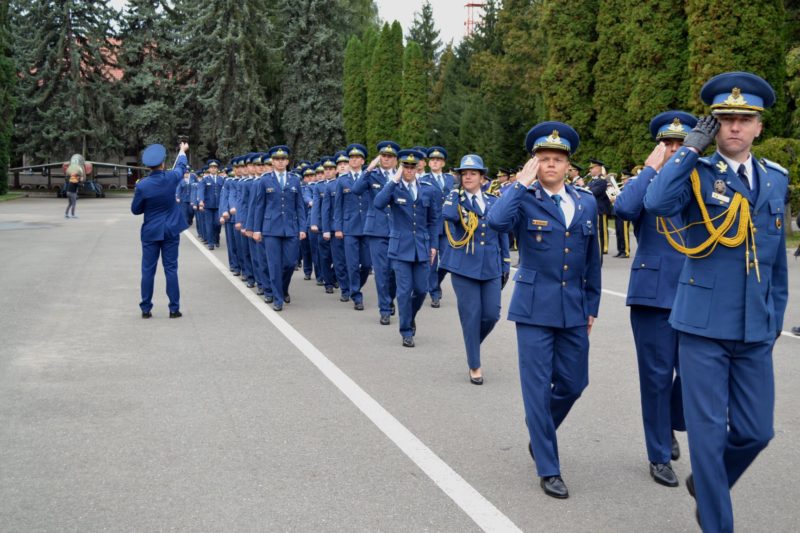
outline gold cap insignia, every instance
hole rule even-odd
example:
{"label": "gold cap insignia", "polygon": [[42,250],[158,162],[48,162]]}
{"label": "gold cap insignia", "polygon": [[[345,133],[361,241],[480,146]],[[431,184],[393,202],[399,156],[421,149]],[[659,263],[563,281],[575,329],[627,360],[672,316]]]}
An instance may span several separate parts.
{"label": "gold cap insignia", "polygon": [[559,133],[557,130],[553,130],[552,134],[546,140],[546,142],[551,143],[556,143],[560,144],[561,142],[560,138]]}
{"label": "gold cap insignia", "polygon": [[676,117],[673,121],[668,127],[667,130],[673,132],[683,132],[682,123],[681,125],[680,119]]}
{"label": "gold cap insignia", "polygon": [[740,106],[747,105],[747,102],[743,96],[742,96],[740,88],[734,87],[731,93],[723,103],[726,105],[735,106]]}

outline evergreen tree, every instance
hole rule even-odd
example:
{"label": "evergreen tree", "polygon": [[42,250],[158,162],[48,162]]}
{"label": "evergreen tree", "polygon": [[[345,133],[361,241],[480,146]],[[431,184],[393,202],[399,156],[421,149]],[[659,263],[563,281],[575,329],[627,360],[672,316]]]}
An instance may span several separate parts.
{"label": "evergreen tree", "polygon": [[363,47],[362,68],[362,74],[364,81],[365,87],[368,86],[372,68],[372,60],[379,37],[380,33],[380,28],[368,27],[363,34],[363,38],[361,39]]}
{"label": "evergreen tree", "polygon": [[345,135],[348,142],[366,143],[366,130],[365,126],[366,114],[366,86],[363,65],[364,48],[360,39],[352,35],[345,50],[344,63],[344,78],[343,87],[344,95],[343,114]]}
{"label": "evergreen tree", "polygon": [[421,11],[415,13],[412,25],[408,32],[407,41],[417,43],[421,49],[422,56],[425,62],[425,71],[428,81],[432,79],[433,74],[436,62],[439,60],[442,44],[439,38],[440,33],[435,26],[432,7],[429,0],[426,0],[422,7]]}
{"label": "evergreen tree", "polygon": [[443,146],[447,149],[452,161],[465,153],[462,144],[462,118],[471,94],[469,88],[464,84],[468,80],[470,48],[463,40],[456,51],[450,45],[446,48],[441,58],[437,84],[434,87],[434,103],[431,111],[434,127],[432,131],[431,144]]}
{"label": "evergreen tree", "polygon": [[181,30],[183,37],[178,54],[178,64],[181,68],[176,81],[181,89],[176,107],[184,118],[178,127],[191,130],[196,155],[226,157],[248,149],[265,149],[274,139],[272,123],[273,102],[264,86],[264,62],[271,58],[267,43],[275,41],[273,28],[267,16],[271,3],[267,0],[214,0],[198,3],[183,0],[175,3],[174,14],[186,21]]}
{"label": "evergreen tree", "polygon": [[670,109],[679,109],[683,107],[688,84],[686,77],[686,67],[687,53],[685,44],[687,28],[682,4],[655,0],[642,0],[629,6],[625,13],[625,31],[629,44],[629,52],[623,63],[628,74],[627,81],[630,85],[630,94],[624,110],[627,124],[627,138],[624,146],[617,147],[621,156],[625,157],[625,164],[642,164],[653,147],[648,128],[649,121],[657,114]]}
{"label": "evergreen tree", "polygon": [[[366,123],[367,141],[370,151],[380,141],[386,139],[396,139],[399,133],[400,103],[402,91],[402,33],[400,33],[398,44],[397,33],[388,24],[384,24],[379,37],[372,56],[370,77],[367,86],[367,108]],[[395,22],[395,26],[399,29],[399,25]],[[398,47],[401,52],[398,56]]]}
{"label": "evergreen tree", "polygon": [[282,94],[280,103],[283,134],[298,156],[316,157],[343,143],[342,112],[343,99],[342,80],[342,64],[344,52],[344,42],[337,25],[338,11],[336,4],[325,0],[286,0],[281,10],[285,26],[284,62],[286,69],[282,82]]}
{"label": "evergreen tree", "polygon": [[565,122],[574,127],[581,137],[580,149],[582,153],[592,153],[594,149],[592,141],[594,109],[592,100],[593,84],[592,68],[596,55],[595,49],[597,0],[564,3],[553,0],[544,0],[542,9],[543,25],[546,30],[546,41],[547,57],[542,76],[542,90],[547,119]]}
{"label": "evergreen tree", "polygon": [[13,129],[13,121],[16,102],[14,96],[15,69],[11,58],[9,23],[9,7],[7,2],[1,2],[0,7],[0,109],[4,110],[0,118],[0,196],[8,191],[8,176],[7,171],[10,162],[11,140]]}
{"label": "evergreen tree", "polygon": [[369,29],[379,28],[378,8],[373,0],[337,0],[336,3],[340,6],[339,9],[346,14],[345,28],[355,29],[354,35],[361,37],[368,27]]}
{"label": "evergreen tree", "polygon": [[122,19],[119,64],[124,73],[120,86],[125,105],[122,110],[122,132],[127,150],[135,153],[149,143],[174,143],[178,133],[176,128],[177,110],[175,106],[174,67],[174,43],[171,39],[164,13],[159,10],[161,0],[128,0]]}
{"label": "evergreen tree", "polygon": [[121,101],[117,93],[116,77],[121,73],[116,69],[117,42],[111,24],[118,14],[104,2],[71,0],[22,0],[14,21],[14,51],[21,77],[18,84],[19,114],[26,119],[17,123],[15,149],[41,160],[66,157],[75,152],[80,152],[93,158],[105,158],[119,153],[122,147],[116,127]]}
{"label": "evergreen tree", "polygon": [[690,83],[688,88],[691,111],[707,114],[708,108],[701,103],[699,95],[702,85],[713,76],[726,71],[750,71],[766,79],[776,90],[777,99],[776,104],[765,116],[765,133],[772,135],[782,135],[787,125],[786,100],[783,88],[786,77],[785,55],[786,51],[785,12],[783,0],[761,0],[745,3],[732,0],[687,0],[685,4],[688,24],[688,68]]}
{"label": "evergreen tree", "polygon": [[594,105],[596,120],[593,137],[597,140],[595,153],[581,152],[590,157],[598,157],[604,161],[609,172],[619,172],[620,166],[629,164],[628,158],[619,152],[629,139],[629,123],[624,112],[630,92],[630,73],[624,60],[629,49],[624,19],[624,15],[631,6],[624,0],[599,0],[597,20],[597,60],[593,67],[594,85]]}
{"label": "evergreen tree", "polygon": [[403,70],[402,93],[400,109],[401,113],[401,125],[398,141],[403,146],[427,145],[429,141],[428,129],[428,104],[427,75],[426,71],[427,65],[421,46],[414,41],[410,41],[405,50]]}

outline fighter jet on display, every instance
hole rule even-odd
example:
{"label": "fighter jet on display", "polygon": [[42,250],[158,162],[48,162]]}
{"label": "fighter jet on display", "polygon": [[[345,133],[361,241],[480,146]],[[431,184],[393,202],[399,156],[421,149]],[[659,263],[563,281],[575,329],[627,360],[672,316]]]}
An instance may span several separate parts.
{"label": "fighter jet on display", "polygon": [[[58,197],[64,197],[67,181],[74,172],[81,176],[79,194],[105,197],[104,184],[97,180],[102,179],[106,182],[105,189],[127,189],[129,182],[133,182],[148,168],[115,163],[86,161],[82,154],[73,154],[69,161],[24,166],[9,169],[10,174],[14,174],[12,183],[15,188],[30,189],[43,189],[50,190],[56,193]],[[100,171],[105,168],[105,172]]]}

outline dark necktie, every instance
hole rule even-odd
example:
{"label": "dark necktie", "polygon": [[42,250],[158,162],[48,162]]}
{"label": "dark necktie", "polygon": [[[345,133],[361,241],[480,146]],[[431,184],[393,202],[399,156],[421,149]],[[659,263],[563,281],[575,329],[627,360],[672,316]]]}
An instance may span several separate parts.
{"label": "dark necktie", "polygon": [[483,215],[483,212],[478,202],[477,195],[473,195],[472,198],[472,206],[473,210],[479,217]]}
{"label": "dark necktie", "polygon": [[747,176],[746,169],[744,164],[740,164],[740,165],[737,171],[737,174],[747,190],[749,191],[753,190],[751,188],[750,182]]}
{"label": "dark necktie", "polygon": [[551,196],[552,199],[556,205],[560,215],[562,223],[563,222],[566,226],[566,221],[565,214],[560,204],[561,204],[562,199],[560,195],[559,194],[555,194]]}

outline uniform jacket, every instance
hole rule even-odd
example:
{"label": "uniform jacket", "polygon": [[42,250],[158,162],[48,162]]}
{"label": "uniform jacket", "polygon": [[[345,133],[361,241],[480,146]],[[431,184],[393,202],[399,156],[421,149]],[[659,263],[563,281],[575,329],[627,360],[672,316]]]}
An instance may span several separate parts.
{"label": "uniform jacket", "polygon": [[[382,169],[377,168],[372,171],[362,176],[353,186],[353,190],[357,194],[361,194],[366,201],[367,205],[367,211],[364,224],[364,235],[376,237],[389,237],[391,221],[391,211],[389,207],[382,209],[376,209],[374,202],[375,198],[382,190],[389,180],[385,176]],[[390,174],[395,173],[390,170]]]}
{"label": "uniform jacket", "polygon": [[[656,224],[657,217],[644,209],[644,197],[648,186],[657,174],[653,167],[645,167],[640,174],[630,178],[614,204],[616,215],[623,219],[633,223],[638,245],[631,269],[626,304],[647,306],[665,309],[671,309],[676,294],[679,276],[686,257],[671,246],[664,235],[658,232]],[[679,214],[670,218],[670,222],[676,229],[685,226],[682,216]]]}
{"label": "uniform jacket", "polygon": [[135,215],[144,214],[144,220],[139,234],[142,242],[162,241],[179,236],[182,231],[188,228],[188,224],[179,204],[175,200],[175,192],[178,182],[182,180],[188,162],[185,155],[179,155],[174,170],[164,171],[159,170],[153,172],[136,185],[135,192],[130,211]]}
{"label": "uniform jacket", "polygon": [[339,178],[338,177],[325,182],[325,186],[321,192],[321,198],[322,200],[320,208],[321,225],[320,230],[324,233],[333,233],[334,217],[334,205],[337,193],[337,183]]}
{"label": "uniform jacket", "polygon": [[[724,212],[737,191],[749,201],[751,215],[756,228],[755,239],[761,279],[757,281],[752,252],[749,260],[751,264],[750,272],[746,272],[745,243],[735,248],[718,245],[708,257],[701,259],[687,259],[680,274],[677,292],[670,319],[672,326],[678,330],[710,338],[751,342],[765,341],[776,337],[782,329],[788,293],[787,263],[783,223],[785,194],[788,184],[788,173],[778,165],[766,160],[752,160],[757,193],[752,195],[718,153],[709,158],[701,158],[692,150],[683,147],[665,165],[649,186],[644,198],[645,209],[657,215],[670,216],[682,214],[687,225],[701,221],[699,206],[693,196],[689,175],[696,168],[700,177],[702,199],[711,219]],[[701,223],[684,232],[687,246],[696,246],[709,236]],[[732,235],[738,226],[738,214],[734,226],[727,235]]]}
{"label": "uniform jacket", "polygon": [[[336,195],[333,202],[333,231],[341,231],[348,236],[363,236],[366,216],[368,209],[369,196],[354,192],[354,186],[356,182],[353,172],[342,175],[337,179],[336,190]],[[364,179],[365,172],[362,170],[358,181]]]}
{"label": "uniform jacket", "polygon": [[181,179],[178,184],[176,188],[175,197],[183,203],[187,203],[190,201],[191,185],[191,175],[187,180]]}
{"label": "uniform jacket", "polygon": [[601,291],[600,256],[596,224],[597,218],[597,204],[592,194],[567,185],[566,192],[575,204],[575,213],[569,227],[565,227],[556,205],[537,183],[529,189],[516,182],[495,203],[487,217],[489,226],[500,233],[517,232],[520,254],[520,266],[514,276],[515,284],[508,316],[509,320],[530,325],[564,328],[586,325],[590,316],[597,316]]}
{"label": "uniform jacket", "polygon": [[206,209],[218,209],[219,204],[219,200],[222,190],[224,182],[223,178],[218,175],[217,176],[207,175],[198,186],[198,202],[202,201]]}
{"label": "uniform jacket", "polygon": [[320,181],[312,184],[310,189],[311,189],[312,204],[309,213],[309,226],[315,225],[321,232],[321,213],[322,195],[327,186],[325,181]]}
{"label": "uniform jacket", "polygon": [[190,178],[191,183],[190,184],[190,201],[191,205],[196,206],[198,205],[197,195],[198,185],[199,182],[196,179]]}
{"label": "uniform jacket", "polygon": [[609,215],[613,214],[613,207],[609,198],[606,192],[609,184],[608,179],[601,177],[594,178],[588,183],[587,187],[593,194],[597,202],[598,214],[603,215]]}
{"label": "uniform jacket", "polygon": [[248,230],[252,230],[253,224],[253,216],[252,203],[255,180],[252,176],[248,176],[240,180],[240,201],[237,213],[239,216],[239,220],[242,224],[242,229]]}
{"label": "uniform jacket", "polygon": [[254,222],[253,231],[262,233],[267,236],[280,237],[297,237],[301,231],[305,232],[307,227],[306,209],[303,202],[300,178],[296,174],[286,173],[285,187],[281,188],[275,171],[262,175],[255,185],[254,212]]}
{"label": "uniform jacket", "polygon": [[[438,248],[438,227],[441,223],[437,215],[436,203],[439,202],[439,196],[433,186],[428,183],[417,180],[417,198],[413,201],[409,190],[391,179],[374,200],[375,207],[380,210],[390,207],[392,215],[392,226],[390,231],[388,253],[389,258],[405,261],[428,261],[431,248]],[[433,241],[432,236],[437,239]]]}
{"label": "uniform jacket", "polygon": [[[497,197],[483,193],[485,211],[478,217],[479,224],[473,235],[475,241],[459,249],[451,247],[448,240],[441,253],[439,268],[459,275],[479,280],[487,280],[500,277],[504,273],[510,271],[510,261],[508,233],[500,234],[488,226],[486,217],[497,201]],[[461,240],[465,234],[460,218],[460,210],[465,213],[475,212],[464,191],[452,190],[445,201],[442,213],[444,224],[448,226],[455,240]]]}
{"label": "uniform jacket", "polygon": [[[432,173],[428,173],[421,178],[421,180],[431,184],[436,189],[439,194],[442,204],[456,185],[455,177],[453,175],[446,173],[442,173],[444,184],[443,188],[439,186]],[[439,232],[441,239],[445,238],[443,222],[439,228]],[[439,215],[441,218],[441,213]]]}

